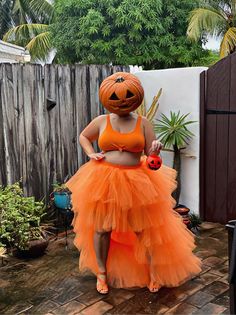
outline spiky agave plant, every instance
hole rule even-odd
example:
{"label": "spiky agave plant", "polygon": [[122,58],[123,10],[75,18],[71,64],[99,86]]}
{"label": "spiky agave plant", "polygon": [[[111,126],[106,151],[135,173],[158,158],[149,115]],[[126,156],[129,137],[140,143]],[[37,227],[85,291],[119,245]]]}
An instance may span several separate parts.
{"label": "spiky agave plant", "polygon": [[189,114],[181,114],[179,110],[177,113],[170,111],[170,119],[165,114],[161,114],[161,119],[155,120],[158,122],[154,124],[154,130],[158,133],[158,137],[163,144],[165,149],[172,148],[174,152],[173,168],[177,171],[177,189],[174,191],[173,196],[175,198],[177,205],[179,202],[179,198],[181,190],[181,179],[180,175],[181,171],[181,151],[187,145],[189,140],[191,140],[194,135],[187,127],[189,125],[195,122],[191,120],[186,120]]}

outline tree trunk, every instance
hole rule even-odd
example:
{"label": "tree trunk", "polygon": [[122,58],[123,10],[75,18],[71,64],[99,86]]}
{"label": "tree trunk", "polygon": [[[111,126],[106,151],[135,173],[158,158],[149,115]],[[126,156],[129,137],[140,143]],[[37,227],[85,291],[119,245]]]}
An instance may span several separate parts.
{"label": "tree trunk", "polygon": [[180,179],[181,164],[180,149],[178,149],[177,145],[174,145],[174,156],[173,167],[177,172],[177,179],[176,177],[177,183],[177,187],[175,191],[174,191],[172,195],[173,197],[176,201],[176,205],[178,205],[179,201],[180,194],[181,188],[181,177]]}

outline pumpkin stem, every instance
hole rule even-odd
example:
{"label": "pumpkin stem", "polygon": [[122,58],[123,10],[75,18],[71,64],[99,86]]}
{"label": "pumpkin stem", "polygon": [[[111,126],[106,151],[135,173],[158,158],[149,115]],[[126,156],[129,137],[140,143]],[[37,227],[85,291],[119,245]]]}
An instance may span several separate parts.
{"label": "pumpkin stem", "polygon": [[120,83],[126,80],[121,76],[120,76],[118,77],[117,78],[115,82],[117,83]]}

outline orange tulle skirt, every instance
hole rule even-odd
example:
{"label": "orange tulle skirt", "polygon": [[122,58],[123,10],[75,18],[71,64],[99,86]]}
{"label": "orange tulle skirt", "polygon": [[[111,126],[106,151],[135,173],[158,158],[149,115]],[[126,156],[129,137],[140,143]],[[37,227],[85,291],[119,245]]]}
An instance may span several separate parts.
{"label": "orange tulle skirt", "polygon": [[79,267],[82,272],[91,271],[96,274],[98,270],[93,242],[94,231],[112,231],[107,263],[108,283],[114,287],[143,287],[148,285],[150,281],[150,269],[160,285],[169,287],[178,286],[201,271],[201,260],[192,253],[195,247],[194,236],[186,227],[179,215],[173,209],[176,201],[170,196],[176,185],[176,171],[164,165],[157,171],[150,170],[146,165],[145,155],[138,166],[125,166],[110,163],[104,160],[91,160],[80,167],[78,171],[67,181],[66,185],[72,192],[72,201],[74,216],[72,223],[75,233],[74,244],[80,251]]}

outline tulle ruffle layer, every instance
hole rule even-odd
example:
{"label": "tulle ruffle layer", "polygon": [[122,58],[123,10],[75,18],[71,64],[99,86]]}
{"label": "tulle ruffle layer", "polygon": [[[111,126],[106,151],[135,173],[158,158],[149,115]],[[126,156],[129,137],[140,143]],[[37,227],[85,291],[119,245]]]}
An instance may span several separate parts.
{"label": "tulle ruffle layer", "polygon": [[130,166],[114,165],[103,160],[97,161],[91,160],[82,166],[65,185],[72,191],[72,204],[75,215],[72,224],[76,234],[74,243],[80,251],[80,271],[91,270],[94,274],[98,272],[93,242],[94,231],[112,231],[107,264],[108,279],[111,286],[118,287],[130,287],[137,286],[142,287],[148,285],[150,281],[150,269],[159,283],[164,286],[177,286],[189,279],[201,271],[201,262],[192,252],[195,247],[194,236],[186,227],[177,213],[173,209],[175,202],[171,195],[176,186],[176,171],[163,165],[158,171],[153,171],[146,167],[145,156],[138,166]]}

